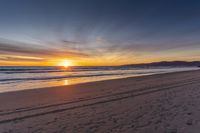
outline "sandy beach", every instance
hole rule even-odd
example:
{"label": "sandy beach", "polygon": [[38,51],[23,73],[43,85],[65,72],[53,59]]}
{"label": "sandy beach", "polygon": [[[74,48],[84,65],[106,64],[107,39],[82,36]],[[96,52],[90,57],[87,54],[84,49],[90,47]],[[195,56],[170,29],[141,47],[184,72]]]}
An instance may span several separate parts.
{"label": "sandy beach", "polygon": [[196,70],[194,71],[169,73],[129,78],[101,81],[67,86],[46,88],[13,92],[1,93],[0,96],[0,133],[111,133],[165,133],[199,133],[200,129],[200,70]]}

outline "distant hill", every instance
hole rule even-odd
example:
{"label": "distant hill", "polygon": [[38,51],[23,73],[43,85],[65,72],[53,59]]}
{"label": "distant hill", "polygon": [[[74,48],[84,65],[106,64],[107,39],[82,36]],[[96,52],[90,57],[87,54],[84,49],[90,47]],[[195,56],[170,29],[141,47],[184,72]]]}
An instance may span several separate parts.
{"label": "distant hill", "polygon": [[144,68],[149,67],[200,67],[200,61],[194,61],[190,62],[184,61],[163,61],[159,62],[148,63],[140,64],[135,64],[121,65],[124,67],[146,67]]}

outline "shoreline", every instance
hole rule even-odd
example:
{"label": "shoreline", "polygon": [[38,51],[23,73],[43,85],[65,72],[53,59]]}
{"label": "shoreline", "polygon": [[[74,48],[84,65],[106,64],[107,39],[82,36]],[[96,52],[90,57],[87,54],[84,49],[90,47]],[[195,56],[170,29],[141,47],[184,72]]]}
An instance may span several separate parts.
{"label": "shoreline", "polygon": [[66,85],[53,86],[51,87],[52,86],[48,87],[41,87],[28,89],[18,90],[14,90],[2,92],[0,92],[0,96],[5,93],[15,93],[23,91],[32,91],[40,89],[48,89],[59,88],[74,86],[79,85],[90,84],[94,84],[100,82],[105,82],[114,80],[118,81],[117,80],[129,79],[129,78],[131,79],[141,77],[151,76],[158,75],[168,74],[177,73],[187,72],[196,71],[200,71],[200,69],[196,69],[198,70],[192,70],[180,71],[172,72],[168,72],[153,74],[149,74],[141,75],[126,77],[121,78],[107,79],[100,80],[96,81],[86,82],[77,83]]}
{"label": "shoreline", "polygon": [[[177,130],[181,132],[186,131],[192,131],[197,126],[200,130],[200,122],[198,110],[200,107],[200,92],[199,88],[200,82],[200,70],[195,70],[193,71],[189,71],[168,73],[126,78],[93,82],[68,86],[54,87],[39,89],[27,90],[12,92],[0,93],[0,132],[9,132],[14,133],[18,131],[20,133],[33,132],[39,129],[41,130],[37,132],[46,132],[50,133],[57,132],[63,133],[67,132],[104,132],[108,131],[113,132],[132,132],[145,133],[149,132],[156,133],[164,132],[173,130]],[[191,125],[193,126],[187,125],[188,121],[193,124]]]}

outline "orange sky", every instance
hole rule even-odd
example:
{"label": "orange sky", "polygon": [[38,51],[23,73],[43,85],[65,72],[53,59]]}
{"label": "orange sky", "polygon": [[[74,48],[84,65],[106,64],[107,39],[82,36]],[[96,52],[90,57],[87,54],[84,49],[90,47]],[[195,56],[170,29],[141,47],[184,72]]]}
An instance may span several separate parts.
{"label": "orange sky", "polygon": [[[72,66],[106,66],[119,65],[128,64],[147,63],[161,61],[168,61],[183,60],[190,61],[197,60],[200,58],[197,56],[193,56],[193,58],[177,54],[173,54],[166,56],[157,56],[157,54],[153,55],[138,56],[130,55],[123,55],[125,56],[116,55],[112,54],[108,55],[105,55],[107,54],[96,57],[97,56],[91,57],[64,57],[66,56],[59,57],[61,56],[55,57],[39,57],[21,56],[16,55],[8,56],[10,55],[4,56],[7,57],[7,60],[0,60],[0,65],[3,66],[61,66],[67,61]],[[172,58],[175,57],[177,58]]]}

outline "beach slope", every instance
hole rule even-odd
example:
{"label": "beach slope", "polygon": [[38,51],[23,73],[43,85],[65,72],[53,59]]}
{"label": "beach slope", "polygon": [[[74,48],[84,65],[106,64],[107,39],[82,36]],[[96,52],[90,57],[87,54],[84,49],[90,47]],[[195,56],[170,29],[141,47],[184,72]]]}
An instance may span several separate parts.
{"label": "beach slope", "polygon": [[200,70],[196,70],[194,71],[169,73],[130,78],[101,81],[76,85],[28,90],[15,92],[1,93],[0,96],[0,132],[3,133],[77,133],[105,133],[109,132],[118,133],[186,133],[198,133],[200,129]]}

